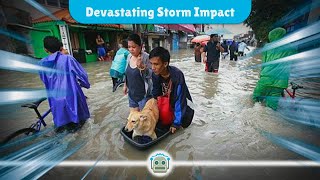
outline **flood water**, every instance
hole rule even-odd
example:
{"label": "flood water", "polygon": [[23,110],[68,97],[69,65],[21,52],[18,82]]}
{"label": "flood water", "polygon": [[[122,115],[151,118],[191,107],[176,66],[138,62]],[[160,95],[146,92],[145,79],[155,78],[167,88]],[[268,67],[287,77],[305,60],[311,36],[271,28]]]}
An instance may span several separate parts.
{"label": "flood water", "polygon": [[[219,74],[204,73],[204,64],[194,62],[193,49],[184,49],[176,52],[172,52],[171,65],[178,67],[184,73],[186,82],[195,105],[195,115],[192,123],[189,127],[171,135],[147,151],[139,151],[125,142],[119,131],[125,124],[129,112],[127,96],[123,96],[122,89],[118,89],[114,94],[112,90],[112,82],[108,72],[112,62],[99,62],[83,64],[88,73],[91,85],[90,89],[83,90],[87,97],[91,117],[81,130],[73,134],[68,134],[63,137],[63,141],[72,144],[85,143],[79,150],[65,160],[90,160],[94,161],[98,159],[102,161],[115,160],[146,160],[151,152],[155,150],[166,150],[174,160],[201,161],[212,160],[307,160],[307,159],[271,142],[259,133],[265,131],[277,135],[299,139],[319,146],[320,142],[318,141],[319,133],[311,129],[286,121],[276,112],[258,103],[253,103],[251,98],[253,90],[258,79],[260,69],[241,70],[245,67],[260,63],[259,57],[246,61],[238,61],[220,60]],[[204,178],[233,179],[243,175],[252,174],[245,179],[273,178],[285,175],[286,179],[296,178],[305,173],[319,173],[319,169],[305,168],[281,168],[262,168],[190,167],[186,168],[178,167],[167,179],[199,179]],[[30,125],[35,115],[31,110],[21,108],[17,105],[11,105],[1,109],[1,137],[13,131]],[[108,168],[96,167],[88,174],[87,179],[148,179],[152,177],[145,168],[123,167],[112,167]],[[0,86],[9,88],[41,88],[42,84],[36,74],[32,74],[12,72],[7,72],[0,75],[6,80],[1,82]],[[86,167],[55,167],[41,177],[44,179],[68,179],[72,178],[81,179],[90,168]],[[48,104],[44,103],[39,110],[44,111],[48,108]],[[49,124],[48,128],[53,128],[50,116],[47,120]]]}

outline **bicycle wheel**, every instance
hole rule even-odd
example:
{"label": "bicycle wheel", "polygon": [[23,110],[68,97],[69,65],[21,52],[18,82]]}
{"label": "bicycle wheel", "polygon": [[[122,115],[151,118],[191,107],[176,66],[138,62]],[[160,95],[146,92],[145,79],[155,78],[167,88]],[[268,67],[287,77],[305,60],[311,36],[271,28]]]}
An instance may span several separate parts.
{"label": "bicycle wheel", "polygon": [[116,89],[121,86],[124,85],[124,81],[119,81],[118,83],[117,81],[116,88]]}
{"label": "bicycle wheel", "polygon": [[1,144],[5,144],[9,142],[14,142],[12,141],[17,140],[19,139],[27,136],[31,134],[29,133],[33,134],[38,131],[35,130],[37,129],[31,128],[24,128],[22,129],[21,129],[11,134],[4,139]]}

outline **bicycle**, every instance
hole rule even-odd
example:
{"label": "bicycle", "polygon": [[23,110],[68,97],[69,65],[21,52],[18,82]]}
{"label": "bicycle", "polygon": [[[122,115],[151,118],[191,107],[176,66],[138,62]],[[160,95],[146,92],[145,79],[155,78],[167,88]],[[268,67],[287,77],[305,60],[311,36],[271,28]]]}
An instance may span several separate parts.
{"label": "bicycle", "polygon": [[[292,82],[290,82],[292,93],[288,88],[284,89],[283,93],[282,94],[283,99],[280,102],[282,107],[283,107],[280,112],[285,118],[298,123],[309,126],[314,127],[320,127],[320,124],[317,123],[315,116],[316,115],[313,109],[317,105],[308,99],[302,98],[296,98],[296,91],[299,89],[305,88],[304,87]],[[286,99],[285,92],[289,95],[290,99]]]}
{"label": "bicycle", "polygon": [[[304,87],[302,86],[301,86],[293,82],[290,82],[291,88],[293,90],[291,93],[290,90],[288,88],[284,89],[285,93],[286,91],[288,95],[293,99],[296,97],[295,94],[297,89],[300,89]],[[284,97],[286,97],[284,91],[282,94],[282,97],[286,98]]]}
{"label": "bicycle", "polygon": [[124,85],[125,77],[121,78],[118,78],[116,85],[113,87],[113,91],[114,93],[117,89],[117,88]]}
{"label": "bicycle", "polygon": [[34,110],[37,115],[37,121],[29,126],[31,127],[21,129],[17,131],[6,137],[7,138],[3,140],[1,144],[5,144],[21,135],[26,135],[27,137],[30,133],[34,134],[40,131],[42,126],[46,127],[47,125],[44,120],[46,117],[51,111],[49,108],[42,116],[38,110],[38,106],[44,101],[48,98],[42,98],[38,100],[37,101],[21,105],[21,107],[26,107]]}

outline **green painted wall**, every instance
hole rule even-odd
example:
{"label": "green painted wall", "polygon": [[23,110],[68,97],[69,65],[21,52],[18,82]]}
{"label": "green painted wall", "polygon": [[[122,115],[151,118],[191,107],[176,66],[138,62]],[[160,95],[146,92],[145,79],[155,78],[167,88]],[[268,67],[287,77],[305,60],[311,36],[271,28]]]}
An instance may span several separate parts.
{"label": "green painted wall", "polygon": [[65,22],[61,21],[51,21],[53,22],[48,22],[33,24],[34,31],[33,29],[30,34],[32,39],[32,45],[34,50],[34,54],[36,58],[43,58],[47,56],[49,55],[45,52],[43,44],[43,39],[47,36],[53,36],[59,38],[57,39],[61,39],[60,37],[60,33],[58,25],[61,24],[65,24]]}
{"label": "green painted wall", "polygon": [[79,35],[79,45],[81,49],[86,49],[86,44],[84,34],[85,33],[81,32],[77,35]]}
{"label": "green painted wall", "polygon": [[93,62],[97,61],[97,53],[92,53],[94,54],[86,54],[86,62]]}

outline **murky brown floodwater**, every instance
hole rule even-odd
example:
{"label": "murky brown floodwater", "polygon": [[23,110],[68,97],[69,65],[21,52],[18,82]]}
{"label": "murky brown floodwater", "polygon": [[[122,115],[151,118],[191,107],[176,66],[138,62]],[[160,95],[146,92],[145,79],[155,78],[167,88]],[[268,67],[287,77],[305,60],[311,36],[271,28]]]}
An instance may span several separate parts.
{"label": "murky brown floodwater", "polygon": [[[66,136],[64,141],[76,142],[85,141],[86,145],[66,160],[95,160],[102,154],[101,160],[146,160],[152,151],[161,149],[169,152],[173,160],[268,160],[299,160],[305,158],[272,143],[260,134],[259,130],[267,131],[278,135],[296,138],[308,142],[320,144],[315,141],[317,134],[307,128],[303,128],[283,120],[276,112],[257,103],[253,103],[251,99],[252,92],[259,75],[259,69],[251,70],[240,70],[240,68],[259,62],[259,59],[237,62],[226,60],[221,60],[219,74],[212,74],[204,72],[204,64],[194,62],[193,49],[172,52],[172,65],[178,67],[184,72],[186,81],[196,107],[193,123],[186,129],[178,131],[147,151],[141,151],[137,150],[124,141],[119,132],[125,123],[129,113],[127,96],[124,96],[121,89],[113,93],[111,79],[109,75],[110,62],[99,62],[83,64],[89,75],[92,88],[84,91],[88,99],[88,103],[91,114],[91,118],[79,132]],[[287,176],[286,169],[280,171],[276,168],[245,168],[241,169],[231,168],[211,168],[196,167],[192,168],[176,168],[169,179],[200,178],[197,176],[208,178],[236,178],[241,175],[252,174],[252,177],[273,178],[283,174]],[[88,179],[130,178],[147,179],[152,177],[145,168],[114,168],[96,168],[88,175]],[[2,127],[0,132],[4,134],[15,129],[28,126],[35,115],[27,109],[22,109],[15,105],[11,105],[11,112],[1,117],[6,124]],[[1,82],[0,87],[38,88],[43,87],[37,75],[13,72],[4,74],[5,80]],[[73,177],[79,179],[87,172],[89,168],[71,167],[67,168],[55,167],[42,177],[46,179],[69,179]],[[295,172],[289,178],[309,170],[301,171],[301,169],[290,170]],[[48,109],[46,103],[40,110]],[[9,129],[7,122],[11,124]]]}

